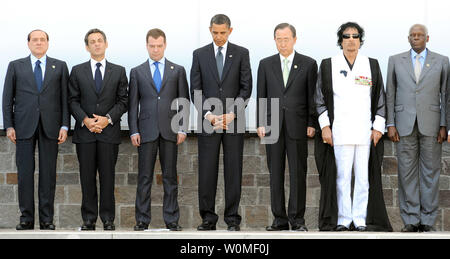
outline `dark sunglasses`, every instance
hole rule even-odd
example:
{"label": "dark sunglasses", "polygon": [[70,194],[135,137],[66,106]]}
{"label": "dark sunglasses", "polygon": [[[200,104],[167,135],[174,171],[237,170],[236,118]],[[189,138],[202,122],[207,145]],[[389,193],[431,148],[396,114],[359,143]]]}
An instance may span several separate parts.
{"label": "dark sunglasses", "polygon": [[351,37],[354,39],[358,39],[360,38],[360,34],[344,34],[342,35],[343,39],[349,39]]}

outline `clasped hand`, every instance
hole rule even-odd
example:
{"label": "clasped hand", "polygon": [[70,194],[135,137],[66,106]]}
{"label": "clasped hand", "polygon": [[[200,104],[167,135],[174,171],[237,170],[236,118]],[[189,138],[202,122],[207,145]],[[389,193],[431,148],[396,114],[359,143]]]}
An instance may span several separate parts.
{"label": "clasped hand", "polygon": [[93,114],[94,118],[90,118],[86,117],[83,121],[84,125],[87,127],[90,132],[97,133],[97,134],[102,133],[103,129],[107,127],[109,123],[108,122],[108,118],[103,116],[98,116],[100,115]]}

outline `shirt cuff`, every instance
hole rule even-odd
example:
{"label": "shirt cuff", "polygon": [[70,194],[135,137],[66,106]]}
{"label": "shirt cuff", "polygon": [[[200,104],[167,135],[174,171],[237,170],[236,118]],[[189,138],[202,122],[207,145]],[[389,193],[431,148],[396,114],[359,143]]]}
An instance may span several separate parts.
{"label": "shirt cuff", "polygon": [[204,115],[204,119],[206,119],[209,114],[211,114],[211,111],[209,111]]}
{"label": "shirt cuff", "polygon": [[62,126],[61,129],[68,131],[68,127],[66,126]]}
{"label": "shirt cuff", "polygon": [[330,126],[330,123],[328,115],[328,111],[326,111],[324,112],[320,115],[318,120],[319,122],[320,128],[322,129],[327,126]]}
{"label": "shirt cuff", "polygon": [[182,131],[179,131],[178,134],[183,134],[187,136],[187,133]]}
{"label": "shirt cuff", "polygon": [[141,135],[139,133],[135,133],[129,136],[132,137],[137,135]]}
{"label": "shirt cuff", "polygon": [[373,123],[372,127],[373,129],[378,131],[384,134],[385,130],[385,125],[386,119],[378,115],[375,116],[375,121]]}

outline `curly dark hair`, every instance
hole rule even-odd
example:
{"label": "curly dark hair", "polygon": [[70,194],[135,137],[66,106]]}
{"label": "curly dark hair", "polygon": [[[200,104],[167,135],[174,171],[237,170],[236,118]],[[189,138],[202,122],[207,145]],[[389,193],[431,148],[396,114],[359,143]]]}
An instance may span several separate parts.
{"label": "curly dark hair", "polygon": [[337,44],[341,49],[343,49],[342,47],[343,35],[344,31],[348,28],[353,28],[357,29],[360,36],[359,41],[360,39],[360,47],[363,45],[364,41],[365,32],[363,28],[361,26],[354,22],[348,22],[346,23],[341,25],[338,30],[337,35],[338,39]]}

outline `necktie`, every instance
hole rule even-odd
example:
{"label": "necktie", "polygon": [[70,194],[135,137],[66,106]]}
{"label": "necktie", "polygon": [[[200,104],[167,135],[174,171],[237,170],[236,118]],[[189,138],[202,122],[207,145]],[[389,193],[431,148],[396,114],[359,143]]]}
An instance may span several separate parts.
{"label": "necktie", "polygon": [[218,50],[218,52],[216,56],[216,61],[219,77],[220,80],[222,78],[223,66],[223,56],[222,51],[223,47],[219,47]]}
{"label": "necktie", "polygon": [[161,87],[161,76],[159,68],[159,62],[154,62],[155,67],[155,71],[153,77],[154,82],[156,86],[157,91],[159,94]]}
{"label": "necktie", "polygon": [[289,61],[286,57],[283,61],[284,64],[283,69],[283,76],[284,86],[286,87],[289,76],[289,71],[290,73],[288,65]]}
{"label": "necktie", "polygon": [[100,69],[100,68],[102,65],[101,63],[97,63],[96,65],[97,67],[95,73],[95,81],[96,89],[97,93],[100,93],[102,85],[102,75]]}
{"label": "necktie", "polygon": [[419,60],[421,56],[420,55],[416,55],[415,59],[415,64],[414,71],[416,79],[416,83],[419,83],[419,80],[421,72],[422,67],[420,62]]}
{"label": "necktie", "polygon": [[41,62],[42,61],[37,60],[35,64],[34,74],[38,90],[40,93],[42,86],[42,71],[40,66]]}

